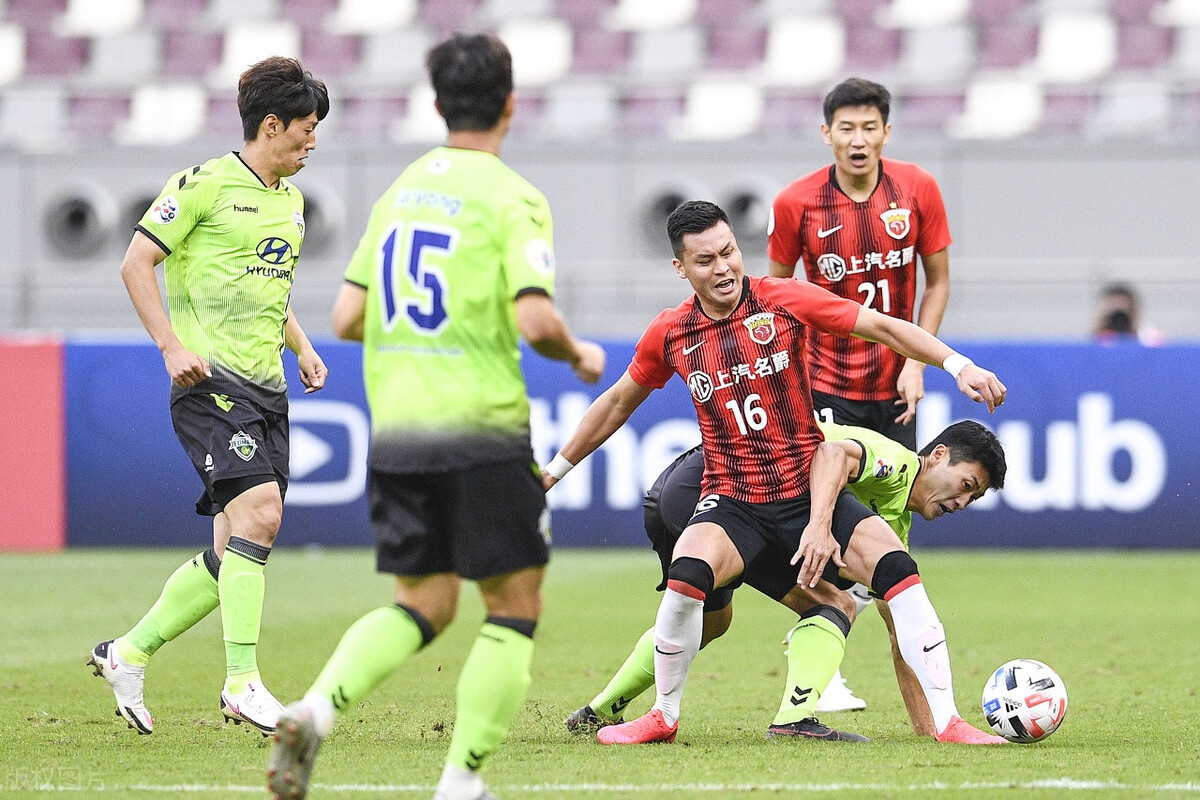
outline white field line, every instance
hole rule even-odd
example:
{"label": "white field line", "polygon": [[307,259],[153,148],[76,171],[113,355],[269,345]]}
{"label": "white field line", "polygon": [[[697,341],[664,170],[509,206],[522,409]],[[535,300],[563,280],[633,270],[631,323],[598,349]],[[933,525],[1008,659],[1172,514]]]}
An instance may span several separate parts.
{"label": "white field line", "polygon": [[[931,792],[957,792],[982,789],[1069,790],[1093,791],[1104,790],[1144,793],[1200,794],[1200,782],[1153,784],[1127,784],[1118,782],[1083,780],[1064,778],[1020,783],[1001,782],[929,783],[730,783],[629,784],[611,783],[552,783],[517,785],[495,785],[495,789],[500,793],[527,794],[537,793],[558,794],[589,792],[651,793],[658,795],[670,793],[705,793],[762,791],[791,793],[863,791],[924,793]],[[201,784],[150,784],[108,785],[91,782],[84,784],[23,783],[18,779],[15,786],[0,784],[0,789],[54,792],[86,792],[90,794],[136,792],[170,794],[227,793],[264,794],[265,785]],[[311,788],[330,793],[431,793],[435,787],[431,785],[403,784],[330,784],[314,783]]]}

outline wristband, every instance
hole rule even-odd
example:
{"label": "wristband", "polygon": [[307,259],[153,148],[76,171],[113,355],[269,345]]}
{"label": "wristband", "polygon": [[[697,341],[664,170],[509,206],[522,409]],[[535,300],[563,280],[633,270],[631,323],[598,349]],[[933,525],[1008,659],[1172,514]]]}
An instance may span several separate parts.
{"label": "wristband", "polygon": [[570,462],[559,452],[543,469],[548,474],[557,480],[561,480],[575,465]]}
{"label": "wristband", "polygon": [[943,363],[943,369],[952,375],[956,379],[963,368],[969,365],[973,365],[973,362],[967,357],[954,351],[951,355],[947,356]]}

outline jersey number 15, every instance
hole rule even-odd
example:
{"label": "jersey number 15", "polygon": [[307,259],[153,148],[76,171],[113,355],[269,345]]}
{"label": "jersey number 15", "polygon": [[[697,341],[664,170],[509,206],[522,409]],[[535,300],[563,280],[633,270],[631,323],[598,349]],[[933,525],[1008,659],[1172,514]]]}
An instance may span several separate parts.
{"label": "jersey number 15", "polygon": [[[390,232],[382,244],[381,261],[381,279],[384,331],[392,331],[402,313],[415,332],[430,335],[440,332],[448,321],[446,301],[447,285],[445,276],[440,269],[427,261],[427,256],[446,258],[453,253],[457,240],[457,231],[418,225],[407,226],[400,222]],[[415,289],[419,296],[416,301],[405,301]],[[397,263],[406,265],[406,270],[397,268]],[[406,273],[408,280],[400,278]]]}

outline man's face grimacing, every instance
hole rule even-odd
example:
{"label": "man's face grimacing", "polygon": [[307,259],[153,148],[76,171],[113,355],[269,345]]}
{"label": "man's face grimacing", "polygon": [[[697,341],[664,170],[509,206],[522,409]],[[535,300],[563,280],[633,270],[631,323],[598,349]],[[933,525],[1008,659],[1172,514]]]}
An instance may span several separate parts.
{"label": "man's face grimacing", "polygon": [[962,509],[983,495],[990,486],[988,473],[979,462],[963,460],[951,465],[949,448],[940,444],[931,451],[927,460],[914,482],[907,506],[908,510],[918,513],[928,521]]}
{"label": "man's face grimacing", "polygon": [[730,226],[723,221],[718,221],[714,226],[702,232],[683,234],[683,251],[680,258],[673,259],[673,265],[681,278],[687,279],[700,300],[705,312],[719,318],[727,315],[738,305],[741,295],[744,272],[742,256]]}

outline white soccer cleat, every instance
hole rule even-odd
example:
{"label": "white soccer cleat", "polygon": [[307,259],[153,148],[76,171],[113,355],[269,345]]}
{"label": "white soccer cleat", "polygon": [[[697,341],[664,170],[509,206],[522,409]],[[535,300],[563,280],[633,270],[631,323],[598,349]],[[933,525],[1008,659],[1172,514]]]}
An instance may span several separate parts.
{"label": "white soccer cleat", "polygon": [[247,690],[241,693],[233,694],[226,689],[222,690],[220,704],[224,718],[238,726],[243,722],[251,724],[266,735],[275,731],[284,709],[283,705],[264,687],[257,683],[252,682],[247,684]]}
{"label": "white soccer cleat", "polygon": [[94,675],[105,678],[114,694],[117,704],[116,714],[124,719],[130,728],[135,729],[140,735],[150,735],[153,730],[153,721],[150,713],[144,704],[143,690],[145,667],[130,664],[119,656],[112,639],[98,644],[93,648],[86,663],[94,668]]}
{"label": "white soccer cleat", "polygon": [[853,691],[848,687],[839,670],[831,679],[824,693],[820,695],[814,707],[814,711],[827,713],[831,712],[864,710],[867,706],[866,701],[854,695]]}

